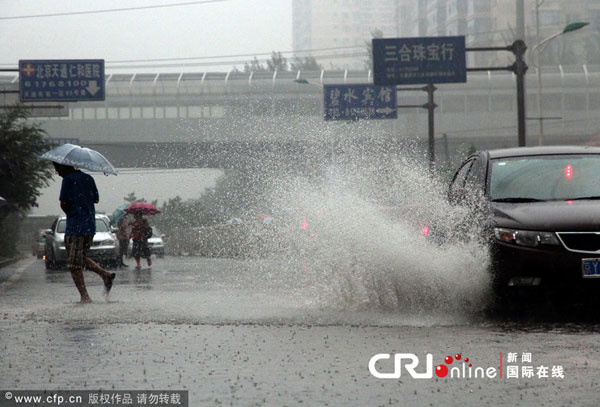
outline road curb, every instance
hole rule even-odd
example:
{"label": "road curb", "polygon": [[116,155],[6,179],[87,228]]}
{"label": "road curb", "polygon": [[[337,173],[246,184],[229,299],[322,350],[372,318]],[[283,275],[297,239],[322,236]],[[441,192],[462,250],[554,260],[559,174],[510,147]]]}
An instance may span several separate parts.
{"label": "road curb", "polygon": [[15,257],[17,258],[13,258],[0,261],[0,268],[10,265],[22,259],[21,257]]}

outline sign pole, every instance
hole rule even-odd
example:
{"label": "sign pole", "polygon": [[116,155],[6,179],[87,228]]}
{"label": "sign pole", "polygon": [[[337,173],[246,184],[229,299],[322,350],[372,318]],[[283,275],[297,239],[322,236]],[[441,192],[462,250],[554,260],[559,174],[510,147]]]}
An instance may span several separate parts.
{"label": "sign pole", "polygon": [[527,70],[527,65],[525,64],[523,56],[527,48],[523,40],[517,40],[513,45],[516,61],[515,65],[517,88],[518,127],[518,144],[520,148],[526,146],[526,116],[525,93],[525,84],[524,77]]}
{"label": "sign pole", "polygon": [[467,72],[482,71],[510,71],[514,73],[516,77],[517,95],[518,144],[519,148],[526,146],[526,115],[525,92],[525,84],[524,77],[528,69],[528,67],[524,60],[524,56],[527,46],[523,40],[516,40],[512,45],[504,47],[483,47],[467,48],[466,52],[475,51],[511,51],[515,56],[515,61],[512,65],[504,67],[487,67],[467,68]]}
{"label": "sign pole", "polygon": [[434,172],[435,156],[434,121],[434,112],[436,105],[434,102],[434,93],[437,88],[432,84],[428,84],[425,88],[428,94],[428,101],[426,107],[428,110],[428,147],[429,169],[431,174],[435,173]]}

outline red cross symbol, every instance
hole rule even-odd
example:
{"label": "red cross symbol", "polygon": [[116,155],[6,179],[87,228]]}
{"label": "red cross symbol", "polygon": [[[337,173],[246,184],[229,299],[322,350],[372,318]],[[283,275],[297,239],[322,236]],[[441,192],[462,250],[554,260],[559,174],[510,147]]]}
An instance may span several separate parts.
{"label": "red cross symbol", "polygon": [[35,72],[35,68],[33,64],[29,63],[25,64],[22,70],[23,74],[28,77],[31,77]]}

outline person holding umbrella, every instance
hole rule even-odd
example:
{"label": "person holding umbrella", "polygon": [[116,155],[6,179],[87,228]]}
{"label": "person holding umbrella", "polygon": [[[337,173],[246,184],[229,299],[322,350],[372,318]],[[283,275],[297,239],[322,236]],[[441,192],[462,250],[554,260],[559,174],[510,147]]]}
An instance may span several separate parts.
{"label": "person holding umbrella", "polygon": [[86,256],[95,233],[95,204],[99,202],[99,194],[93,178],[89,175],[75,168],[84,168],[94,171],[117,174],[113,166],[99,153],[93,150],[69,144],[65,144],[43,154],[40,158],[52,161],[57,172],[63,179],[59,198],[61,208],[65,213],[67,218],[65,234],[65,244],[68,260],[68,265],[74,282],[79,292],[82,303],[90,303],[91,299],[86,288],[83,273],[84,266],[99,275],[103,280],[106,292],[110,292],[116,275],[105,270],[92,260]]}
{"label": "person holding umbrella", "polygon": [[136,269],[141,269],[140,258],[145,258],[149,268],[152,264],[151,255],[147,241],[152,235],[152,230],[147,219],[143,217],[141,210],[137,210],[134,214],[134,221],[130,223],[131,227],[133,244],[132,249],[132,255],[135,259],[136,263]]}
{"label": "person holding umbrella", "polygon": [[84,267],[98,274],[104,281],[106,292],[110,292],[116,275],[105,270],[85,255],[90,248],[95,232],[95,211],[94,204],[99,202],[99,195],[94,180],[90,175],[77,170],[73,167],[60,164],[53,162],[54,166],[57,172],[63,179],[59,198],[61,209],[65,212],[67,219],[65,234],[65,246],[67,254],[69,268],[74,282],[80,294],[82,304],[92,302],[86,288],[83,273]]}
{"label": "person holding umbrella", "polygon": [[111,216],[111,224],[116,225],[117,229],[117,238],[119,242],[119,267],[128,267],[128,265],[123,262],[123,258],[126,256],[129,244],[130,234],[129,226],[129,222],[125,209],[129,204],[125,203],[114,210]]}
{"label": "person holding umbrella", "polygon": [[152,265],[151,254],[147,241],[152,235],[152,228],[147,219],[142,216],[145,215],[155,215],[161,212],[160,210],[150,203],[144,202],[134,202],[125,208],[125,213],[134,214],[134,221],[130,223],[132,239],[133,240],[132,255],[136,261],[136,269],[141,269],[140,258],[146,258],[149,267]]}

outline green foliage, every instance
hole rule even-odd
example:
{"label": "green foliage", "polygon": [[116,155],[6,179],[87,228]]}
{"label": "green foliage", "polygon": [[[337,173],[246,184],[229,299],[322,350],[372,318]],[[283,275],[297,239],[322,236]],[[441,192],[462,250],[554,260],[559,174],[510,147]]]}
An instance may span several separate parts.
{"label": "green foliage", "polygon": [[281,52],[277,52],[273,51],[271,57],[271,59],[267,61],[267,66],[269,71],[273,72],[278,71],[278,72],[283,71],[287,71],[288,66],[287,59],[282,56]]}
{"label": "green foliage", "polygon": [[266,61],[267,67],[263,66],[255,56],[251,62],[244,65],[244,73],[257,72],[272,72],[279,71],[279,72],[288,70],[288,62],[286,58],[279,52],[273,51],[270,59]]}
{"label": "green foliage", "polygon": [[5,109],[0,112],[0,163],[0,195],[7,200],[10,209],[24,212],[37,205],[36,200],[40,193],[40,189],[47,186],[54,172],[49,161],[39,159],[38,156],[50,149],[45,137],[45,132],[37,123],[28,123],[29,111],[25,108],[17,105]]}
{"label": "green foliage", "polygon": [[254,58],[250,63],[250,64],[246,63],[244,66],[244,71],[245,73],[256,72],[268,72],[268,69],[266,68],[260,63],[256,57],[254,57]]}
{"label": "green foliage", "polygon": [[130,192],[127,196],[123,198],[126,202],[131,203],[129,204],[136,202],[137,200],[136,195],[135,197],[135,192]]}
{"label": "green foliage", "polygon": [[270,180],[268,173],[257,173],[257,171],[230,171],[218,179],[215,187],[209,190],[198,199],[184,201],[179,197],[171,198],[161,206],[161,214],[154,218],[154,224],[169,235],[173,234],[175,230],[200,227],[221,224],[234,217],[245,219],[256,217],[257,214],[265,211],[267,183],[259,180]]}
{"label": "green foliage", "polygon": [[24,107],[15,104],[0,111],[0,172],[0,194],[8,203],[0,207],[0,237],[11,236],[11,239],[2,239],[0,246],[0,255],[14,255],[16,249],[15,244],[17,240],[15,233],[18,226],[14,220],[23,216],[31,208],[37,206],[37,199],[43,187],[47,186],[54,173],[53,169],[49,161],[39,159],[38,157],[50,148],[45,138],[46,133],[38,124],[27,122],[30,112]]}
{"label": "green foliage", "polygon": [[320,71],[323,69],[322,65],[318,63],[314,57],[311,56],[303,58],[296,58],[291,64],[291,71]]}
{"label": "green foliage", "polygon": [[[123,197],[124,201],[125,201],[131,204],[131,203],[138,202],[149,202],[144,198],[138,198],[136,197],[135,192],[131,192],[125,197]],[[156,199],[150,202],[154,206],[158,207],[158,200]]]}

